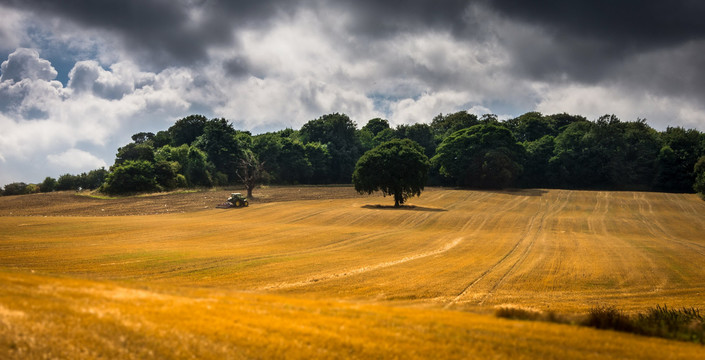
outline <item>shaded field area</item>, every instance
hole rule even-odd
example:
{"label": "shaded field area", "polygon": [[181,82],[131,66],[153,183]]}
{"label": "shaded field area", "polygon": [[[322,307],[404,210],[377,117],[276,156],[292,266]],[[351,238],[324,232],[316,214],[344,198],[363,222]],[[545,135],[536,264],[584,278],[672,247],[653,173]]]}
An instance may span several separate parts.
{"label": "shaded field area", "polygon": [[[248,209],[216,209],[203,205],[210,195],[216,203],[233,190],[103,200],[63,193],[64,205],[13,207],[0,197],[0,332],[0,357],[23,358],[47,353],[57,357],[92,358],[98,355],[125,358],[371,358],[664,358],[705,358],[702,345],[585,328],[570,325],[500,319],[491,315],[502,306],[565,314],[583,314],[598,305],[616,306],[630,313],[658,305],[705,308],[705,202],[690,194],[548,190],[501,192],[431,189],[402,209],[390,209],[391,197],[359,196],[349,187],[262,188]],[[83,201],[100,201],[102,208],[134,206],[141,209],[118,216],[86,216]],[[189,199],[205,201],[168,214],[149,212],[169,201],[188,203]]]}
{"label": "shaded field area", "polygon": [[[94,195],[91,191],[78,192],[70,191],[65,191],[17,196],[0,197],[0,216],[108,216],[131,215],[145,215],[192,212],[213,209],[216,205],[225,201],[231,193],[236,192],[246,194],[246,190],[239,188],[224,188],[226,189],[185,191],[113,198],[101,198],[99,194]],[[255,189],[253,203],[262,203],[307,200],[321,200],[360,197],[350,186],[332,186],[328,187],[314,186],[286,186],[284,187],[268,187]]]}

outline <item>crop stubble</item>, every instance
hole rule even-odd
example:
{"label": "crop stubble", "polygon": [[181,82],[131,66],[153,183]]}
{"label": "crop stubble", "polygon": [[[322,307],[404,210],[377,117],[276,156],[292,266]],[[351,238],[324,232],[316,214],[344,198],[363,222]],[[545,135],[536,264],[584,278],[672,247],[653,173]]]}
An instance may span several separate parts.
{"label": "crop stubble", "polygon": [[[277,301],[343,301],[347,303],[424,309],[435,316],[461,310],[488,314],[495,306],[508,304],[561,312],[583,312],[597,304],[612,304],[634,312],[656,304],[705,308],[705,219],[705,203],[692,194],[539,190],[500,192],[430,189],[404,209],[393,209],[376,205],[390,203],[389,197],[356,197],[350,188],[316,188],[311,197],[290,195],[275,197],[287,191],[299,194],[301,188],[265,189],[265,194],[249,208],[226,210],[187,205],[187,199],[217,199],[211,192],[167,195],[139,201],[136,209],[129,210],[129,199],[103,200],[84,209],[85,196],[71,205],[72,194],[53,207],[51,200],[37,197],[23,208],[0,203],[0,272],[5,274],[4,281],[31,272],[46,277],[49,287],[66,279],[111,284],[136,291],[193,299],[193,293],[219,303],[223,294],[272,294]],[[7,296],[0,298],[0,318],[17,323],[27,311]],[[104,318],[112,316],[93,306],[81,314]],[[181,204],[177,214],[166,214],[161,205]],[[99,207],[123,215],[106,217]],[[132,324],[139,324],[139,318],[130,317]]]}

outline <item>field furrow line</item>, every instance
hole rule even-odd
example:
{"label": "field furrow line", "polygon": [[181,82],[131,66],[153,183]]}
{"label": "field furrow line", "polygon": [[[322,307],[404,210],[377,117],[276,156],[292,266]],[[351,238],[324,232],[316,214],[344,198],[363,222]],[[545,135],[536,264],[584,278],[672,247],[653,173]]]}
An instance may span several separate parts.
{"label": "field furrow line", "polygon": [[[456,296],[448,303],[444,307],[446,309],[458,302],[478,283],[482,280],[489,274],[502,265],[508,258],[514,254],[527,237],[525,236],[534,229],[534,224],[539,214],[545,217],[545,213],[539,210],[530,218],[528,228],[524,233],[509,251],[496,262],[472,281]],[[523,197],[522,199],[506,209],[502,209],[502,212],[513,209],[528,200],[528,197]],[[505,272],[504,276],[506,276]]]}
{"label": "field furrow line", "polygon": [[[652,235],[656,238],[664,238],[673,242],[681,245],[705,257],[705,245],[677,237],[665,227],[654,213],[652,204],[647,200],[643,194],[637,198],[635,193],[635,199],[640,202],[638,209],[638,215],[640,220]],[[646,216],[646,207],[648,207],[648,212],[650,216]],[[642,206],[641,204],[645,204],[647,206]],[[682,205],[680,208],[683,209]]]}
{"label": "field furrow line", "polygon": [[568,198],[567,195],[563,201],[557,204],[549,204],[549,206],[546,210],[542,212],[541,218],[538,223],[538,226],[535,231],[532,231],[533,223],[531,224],[524,237],[529,239],[528,244],[519,257],[491,288],[485,295],[479,303],[479,305],[483,305],[486,300],[491,297],[495,290],[503,284],[505,280],[516,268],[527,260],[529,254],[533,248],[539,236],[542,232],[547,219],[551,215],[559,213],[568,203]]}
{"label": "field furrow line", "polygon": [[317,283],[317,282],[346,277],[384,268],[432,256],[439,255],[448,251],[455,247],[463,241],[464,237],[459,237],[437,249],[430,251],[407,256],[400,259],[375,264],[335,273],[323,274],[317,276],[303,281],[296,282],[272,284],[255,289],[259,291],[278,290],[300,287]]}

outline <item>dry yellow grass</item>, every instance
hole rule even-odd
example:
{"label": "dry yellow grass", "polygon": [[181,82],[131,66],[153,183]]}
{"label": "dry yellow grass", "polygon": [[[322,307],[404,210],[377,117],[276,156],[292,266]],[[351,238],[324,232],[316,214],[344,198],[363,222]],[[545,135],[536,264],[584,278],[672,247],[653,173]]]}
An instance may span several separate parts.
{"label": "dry yellow grass", "polygon": [[412,201],[414,207],[397,210],[373,205],[389,203],[389,198],[375,197],[258,203],[245,210],[208,209],[184,214],[101,217],[0,217],[0,357],[41,358],[44,354],[65,358],[121,357],[214,358],[634,358],[705,358],[703,346],[562,325],[498,319],[490,315],[497,306],[515,306],[562,313],[581,313],[598,304],[611,304],[633,312],[657,305],[705,307],[705,203],[694,195],[628,192],[603,192],[548,190],[493,192],[431,189]]}

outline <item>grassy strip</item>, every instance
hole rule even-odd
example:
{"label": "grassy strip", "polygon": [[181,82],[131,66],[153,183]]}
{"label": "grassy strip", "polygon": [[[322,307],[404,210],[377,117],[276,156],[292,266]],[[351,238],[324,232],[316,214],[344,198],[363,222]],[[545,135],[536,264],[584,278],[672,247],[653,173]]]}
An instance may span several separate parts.
{"label": "grassy strip", "polygon": [[200,192],[211,191],[216,191],[216,188],[210,189],[194,188],[196,189],[180,189],[171,191],[157,192],[139,193],[135,193],[116,195],[111,195],[97,191],[98,190],[88,191],[77,191],[75,195],[91,198],[105,200],[111,200],[127,198],[139,198],[159,196],[170,195],[184,194]]}
{"label": "grassy strip", "polygon": [[660,337],[664,338],[705,344],[705,319],[700,313],[698,309],[692,308],[670,309],[666,306],[657,306],[649,309],[644,313],[640,313],[633,316],[629,316],[612,306],[592,308],[584,325],[602,329],[608,329],[633,333],[641,335]]}
{"label": "grassy strip", "polygon": [[537,310],[515,307],[500,307],[495,312],[495,316],[503,318],[576,324],[600,329],[613,330],[647,336],[661,337],[661,338],[705,344],[705,319],[698,309],[692,308],[670,309],[666,306],[658,306],[650,308],[644,313],[639,313],[631,316],[613,306],[597,306],[591,309],[588,315],[581,321],[572,321],[567,317],[558,315],[553,312],[542,312]]}

